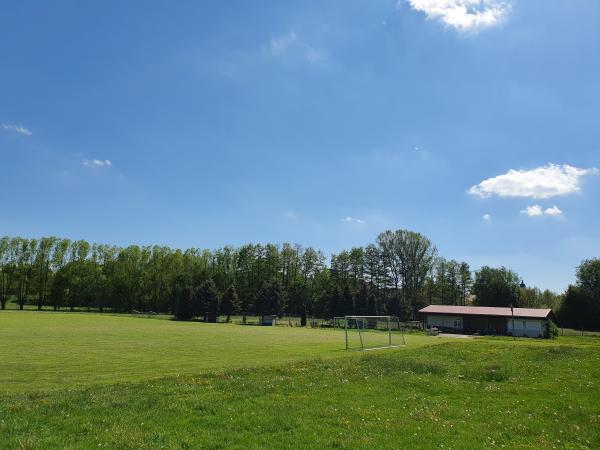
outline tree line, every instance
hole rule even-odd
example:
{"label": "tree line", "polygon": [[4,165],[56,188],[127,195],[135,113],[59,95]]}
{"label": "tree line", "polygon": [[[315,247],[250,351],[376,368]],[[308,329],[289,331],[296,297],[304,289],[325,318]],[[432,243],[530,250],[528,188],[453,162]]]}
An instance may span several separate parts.
{"label": "tree line", "polygon": [[600,330],[600,258],[584,260],[578,267],[576,274],[576,283],[568,287],[565,293],[561,307],[558,312],[561,325],[577,329]]}
{"label": "tree line", "polygon": [[116,312],[149,311],[172,314],[183,321],[197,317],[213,321],[219,316],[285,314],[300,316],[304,324],[307,316],[327,318],[349,314],[373,315],[394,314],[406,319],[417,318],[416,311],[428,304],[436,304],[545,307],[560,309],[564,296],[521,285],[518,275],[508,269],[484,267],[473,274],[468,263],[441,258],[430,240],[422,234],[406,229],[379,233],[374,243],[333,254],[328,260],[321,250],[296,244],[250,244],[235,248],[228,246],[214,250],[176,249],[164,246],[136,246],[120,247],[52,237],[37,239],[6,237],[0,239],[0,306],[3,310],[10,298],[21,308],[30,303],[38,308],[108,310]]}

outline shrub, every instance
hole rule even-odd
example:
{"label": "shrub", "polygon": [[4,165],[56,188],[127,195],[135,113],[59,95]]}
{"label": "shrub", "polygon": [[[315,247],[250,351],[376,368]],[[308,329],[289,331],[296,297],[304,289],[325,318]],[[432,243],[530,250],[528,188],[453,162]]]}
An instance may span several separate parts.
{"label": "shrub", "polygon": [[545,335],[544,337],[548,339],[556,339],[559,335],[559,330],[555,323],[551,320],[548,320],[547,325],[546,323]]}

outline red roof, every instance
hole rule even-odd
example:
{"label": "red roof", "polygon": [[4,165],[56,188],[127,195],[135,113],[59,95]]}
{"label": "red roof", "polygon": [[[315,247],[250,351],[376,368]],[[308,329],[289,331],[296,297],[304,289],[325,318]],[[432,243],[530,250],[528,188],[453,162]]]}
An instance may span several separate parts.
{"label": "red roof", "polygon": [[[489,316],[512,317],[511,308],[510,307],[490,307],[468,306],[436,305],[430,305],[418,311],[419,313],[430,314],[445,314],[468,315]],[[524,308],[514,308],[514,317],[531,318],[547,318],[553,310],[549,309]]]}

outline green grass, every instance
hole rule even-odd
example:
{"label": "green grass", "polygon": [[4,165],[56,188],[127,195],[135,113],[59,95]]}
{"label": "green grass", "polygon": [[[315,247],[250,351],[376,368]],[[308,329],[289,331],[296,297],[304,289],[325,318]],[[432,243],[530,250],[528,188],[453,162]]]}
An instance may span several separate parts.
{"label": "green grass", "polygon": [[[274,365],[315,357],[328,358],[346,356],[344,349],[344,335],[340,330],[246,326],[227,324],[208,324],[196,322],[180,322],[101,314],[3,311],[0,315],[0,392],[7,392],[70,388],[95,384],[143,380],[171,375],[201,373],[206,371]],[[410,347],[425,345],[436,341],[421,335],[411,335],[406,338]]]}
{"label": "green grass", "polygon": [[0,313],[0,379],[6,393],[0,397],[0,448],[46,449],[57,448],[171,448],[271,448],[470,449],[491,448],[536,449],[541,448],[600,449],[600,338],[565,336],[555,341],[494,339],[448,340],[409,334],[405,349],[361,353],[339,351],[343,334],[334,331],[191,324],[133,318],[77,314]]}
{"label": "green grass", "polygon": [[563,329],[560,329],[559,335],[570,336],[595,336],[600,337],[600,331],[584,331],[572,329],[565,328],[561,328]]}

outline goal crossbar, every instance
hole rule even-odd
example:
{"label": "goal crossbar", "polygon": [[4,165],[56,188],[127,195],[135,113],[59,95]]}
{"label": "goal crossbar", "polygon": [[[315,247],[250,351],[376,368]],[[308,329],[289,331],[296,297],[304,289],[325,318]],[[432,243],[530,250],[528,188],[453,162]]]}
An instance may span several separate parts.
{"label": "goal crossbar", "polygon": [[[354,324],[359,338],[361,350],[374,350],[390,348],[396,348],[405,345],[405,340],[403,330],[398,316],[380,315],[348,315],[344,316],[334,317],[334,328],[338,321],[344,319],[345,341],[346,350],[350,350],[349,341],[349,333],[352,329],[352,327],[349,328],[349,324]],[[379,321],[385,321],[386,327],[380,332],[387,333],[387,345],[379,345],[371,347],[365,344],[363,333],[368,330],[369,322],[374,320]],[[394,345],[392,342],[392,323],[397,326],[397,328],[400,334],[401,344]]]}

